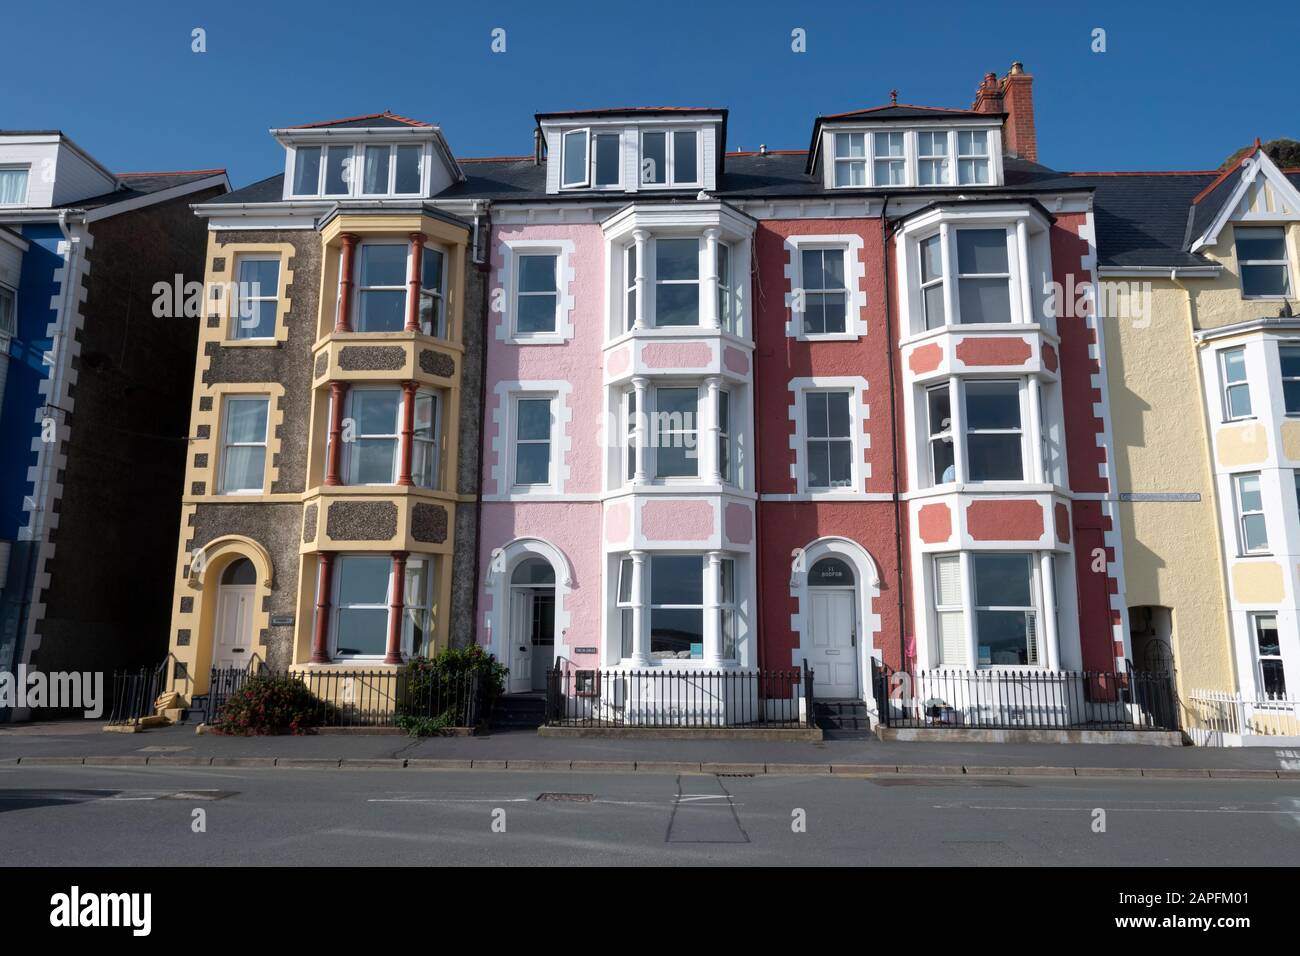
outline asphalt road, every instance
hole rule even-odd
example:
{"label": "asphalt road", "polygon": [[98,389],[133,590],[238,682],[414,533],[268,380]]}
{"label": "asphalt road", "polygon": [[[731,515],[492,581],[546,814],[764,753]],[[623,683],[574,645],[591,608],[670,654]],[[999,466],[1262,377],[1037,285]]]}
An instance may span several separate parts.
{"label": "asphalt road", "polygon": [[[1023,865],[1294,865],[1300,861],[1300,781],[1020,778],[857,778],[826,775],[741,777],[472,771],[314,770],[0,767],[0,865],[475,865],[672,864]],[[1093,832],[1098,809],[1105,811],[1105,832]],[[195,810],[202,810],[206,832],[194,832]]]}

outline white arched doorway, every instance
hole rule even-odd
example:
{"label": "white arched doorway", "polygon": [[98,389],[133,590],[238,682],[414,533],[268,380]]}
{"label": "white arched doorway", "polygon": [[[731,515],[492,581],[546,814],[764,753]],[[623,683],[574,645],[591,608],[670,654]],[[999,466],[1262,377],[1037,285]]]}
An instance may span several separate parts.
{"label": "white arched doorway", "polygon": [[490,563],[489,588],[492,598],[492,610],[488,619],[491,651],[509,670],[506,693],[527,693],[545,689],[545,672],[554,666],[561,649],[568,616],[564,603],[572,580],[568,562],[557,548],[541,539],[519,539],[493,552]]}
{"label": "white arched doorway", "polygon": [[234,667],[247,668],[252,657],[254,608],[256,595],[257,575],[253,564],[247,557],[236,557],[223,569],[217,589],[213,641],[212,666],[221,669]]}
{"label": "white arched doorway", "polygon": [[831,537],[816,540],[803,549],[791,582],[792,594],[799,600],[799,612],[794,623],[799,634],[799,644],[794,653],[795,665],[806,661],[814,673],[814,693],[817,698],[863,700],[870,685],[870,665],[880,624],[874,601],[879,597],[879,576],[875,563],[862,547],[849,539]]}

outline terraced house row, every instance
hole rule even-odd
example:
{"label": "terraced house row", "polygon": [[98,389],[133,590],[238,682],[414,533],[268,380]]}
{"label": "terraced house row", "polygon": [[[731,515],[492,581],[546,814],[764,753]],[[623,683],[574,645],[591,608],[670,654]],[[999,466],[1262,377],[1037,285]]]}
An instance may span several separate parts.
{"label": "terraced house row", "polygon": [[1184,730],[1200,742],[1245,743],[1296,731],[1286,680],[1300,681],[1300,469],[1300,324],[1290,316],[1300,235],[1298,172],[1281,170],[1256,146],[1223,172],[1064,173],[1038,163],[1031,78],[1019,65],[982,79],[969,109],[889,104],[814,118],[807,150],[740,150],[728,143],[725,108],[644,107],[538,113],[529,156],[457,159],[440,127],[389,112],[271,130],[285,152],[283,173],[193,205],[209,230],[169,639],[175,688],[189,700],[207,694],[210,673],[256,661],[301,671],[381,673],[445,647],[479,643],[509,667],[509,695],[545,694],[552,719],[739,725],[814,710],[877,726]]}

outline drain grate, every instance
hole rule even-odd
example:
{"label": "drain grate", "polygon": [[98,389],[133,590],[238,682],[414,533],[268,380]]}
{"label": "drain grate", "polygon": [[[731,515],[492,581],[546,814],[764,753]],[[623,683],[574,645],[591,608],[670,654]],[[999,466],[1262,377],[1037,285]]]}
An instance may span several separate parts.
{"label": "drain grate", "polygon": [[591,802],[594,798],[594,794],[576,793],[548,792],[542,792],[536,799],[540,801],[569,802]]}
{"label": "drain grate", "polygon": [[751,772],[743,772],[727,773],[716,773],[715,776],[721,778],[752,778],[756,775]]}

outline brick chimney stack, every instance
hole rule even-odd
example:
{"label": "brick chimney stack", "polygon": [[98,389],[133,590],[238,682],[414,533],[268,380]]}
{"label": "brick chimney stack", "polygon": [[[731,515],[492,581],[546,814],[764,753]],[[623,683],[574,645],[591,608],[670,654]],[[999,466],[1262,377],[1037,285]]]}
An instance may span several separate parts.
{"label": "brick chimney stack", "polygon": [[979,88],[972,109],[979,112],[1005,112],[1004,135],[1004,153],[1034,162],[1037,162],[1037,151],[1032,92],[1032,76],[1024,71],[1023,63],[1017,61],[1012,64],[1008,73],[1000,79],[993,73],[986,74]]}

